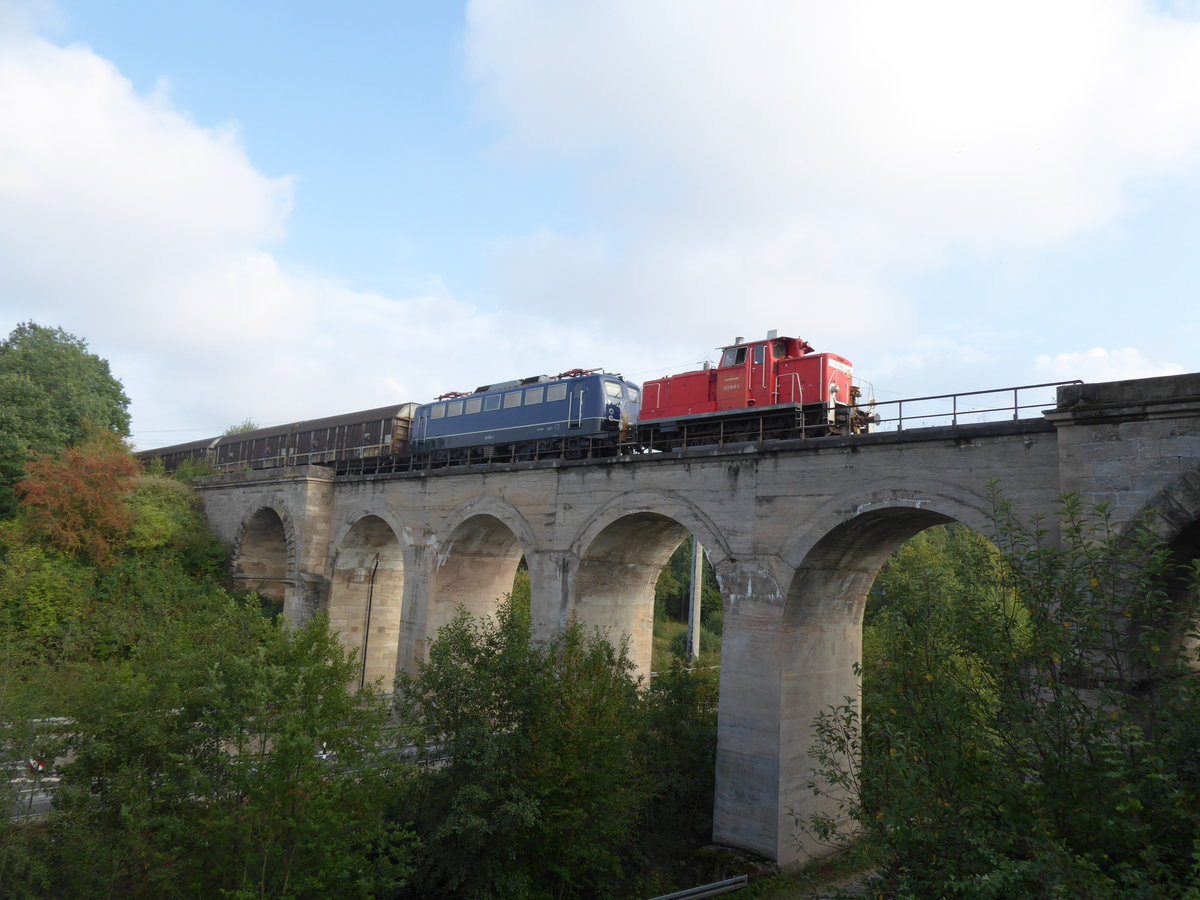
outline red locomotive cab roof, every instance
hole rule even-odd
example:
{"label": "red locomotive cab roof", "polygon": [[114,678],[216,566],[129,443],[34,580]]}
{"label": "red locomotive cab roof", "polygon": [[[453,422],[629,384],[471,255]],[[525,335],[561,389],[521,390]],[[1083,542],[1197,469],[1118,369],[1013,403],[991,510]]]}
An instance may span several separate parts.
{"label": "red locomotive cab roof", "polygon": [[723,351],[717,368],[743,364],[746,358],[745,353],[739,355],[737,351],[744,348],[748,353],[750,348],[762,345],[769,345],[772,349],[772,357],[776,360],[795,358],[813,353],[814,349],[807,341],[797,338],[776,336],[773,332],[766,339],[753,341],[746,343],[739,337],[733,344],[718,348]]}

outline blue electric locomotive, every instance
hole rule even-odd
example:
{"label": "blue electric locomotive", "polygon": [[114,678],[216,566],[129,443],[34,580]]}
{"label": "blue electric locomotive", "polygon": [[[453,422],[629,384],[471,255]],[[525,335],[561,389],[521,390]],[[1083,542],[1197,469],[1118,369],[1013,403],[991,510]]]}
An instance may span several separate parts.
{"label": "blue electric locomotive", "polygon": [[641,388],[617,375],[577,369],[554,376],[539,376],[480,387],[470,394],[449,394],[418,407],[414,415],[410,451],[415,461],[449,464],[534,459],[550,454],[574,457],[616,454],[619,444],[631,437],[640,410]]}

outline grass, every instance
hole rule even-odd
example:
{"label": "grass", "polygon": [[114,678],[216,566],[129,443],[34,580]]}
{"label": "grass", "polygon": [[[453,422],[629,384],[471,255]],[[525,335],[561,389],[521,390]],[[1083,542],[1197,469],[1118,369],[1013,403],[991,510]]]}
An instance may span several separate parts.
{"label": "grass", "polygon": [[[672,648],[680,639],[685,641],[688,628],[687,623],[673,620],[655,618],[654,625],[651,671],[658,672],[669,668],[675,656]],[[720,652],[712,653],[702,652],[696,665],[701,666],[720,666]]]}
{"label": "grass", "polygon": [[866,892],[862,882],[872,871],[856,854],[850,852],[815,861],[800,872],[780,875],[754,882],[742,896],[759,900],[830,900],[840,897],[851,898],[867,898],[875,896]]}
{"label": "grass", "polygon": [[674,655],[671,648],[678,635],[687,633],[687,623],[670,620],[655,619],[654,626],[651,670],[657,672],[669,668]]}

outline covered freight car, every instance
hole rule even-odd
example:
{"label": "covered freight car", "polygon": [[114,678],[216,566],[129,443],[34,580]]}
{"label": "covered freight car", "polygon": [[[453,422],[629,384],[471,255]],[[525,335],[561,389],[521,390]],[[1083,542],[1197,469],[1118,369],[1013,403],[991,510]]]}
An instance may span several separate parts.
{"label": "covered freight car", "polygon": [[214,438],[140,452],[138,456],[144,460],[161,459],[168,471],[174,470],[185,458],[205,462],[218,472],[313,464],[332,465],[339,461],[401,455],[407,452],[415,403],[406,403],[373,409],[235,433]]}

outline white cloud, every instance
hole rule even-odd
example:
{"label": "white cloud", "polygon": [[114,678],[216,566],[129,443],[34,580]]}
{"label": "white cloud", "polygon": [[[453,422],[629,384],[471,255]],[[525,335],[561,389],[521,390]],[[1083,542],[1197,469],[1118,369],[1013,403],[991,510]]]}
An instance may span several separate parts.
{"label": "white cloud", "polygon": [[82,44],[62,48],[1,17],[9,26],[0,41],[0,292],[0,324],[5,330],[28,318],[85,336],[94,351],[109,359],[133,400],[134,429],[148,445],[200,437],[169,428],[219,430],[248,416],[263,424],[428,397],[443,382],[446,390],[482,379],[479,369],[495,336],[495,322],[445,297],[419,297],[402,301],[350,289],[330,279],[281,267],[270,248],[283,237],[292,199],[291,180],[263,175],[250,163],[233,127],[205,128],[177,109],[163,90],[142,97],[113,65]]}
{"label": "white cloud", "polygon": [[510,126],[509,146],[525,154],[607,158],[620,184],[654,188],[644,197],[620,196],[640,217],[666,198],[683,222],[700,211],[708,228],[746,217],[769,226],[814,220],[859,243],[878,230],[881,252],[977,241],[1023,242],[1055,237],[1104,223],[1118,210],[1127,178],[1195,163],[1200,142],[1200,28],[1129,0],[1079,0],[1050,4],[1029,0],[969,4],[940,0],[899,4],[882,0],[821,4],[758,0],[732,5],[630,0],[562,4],[541,0],[474,0],[469,11],[468,58],[489,107]]}
{"label": "white cloud", "polygon": [[97,338],[131,333],[192,335],[214,329],[232,312],[251,320],[279,297],[260,291],[266,271],[259,247],[281,237],[292,194],[288,179],[264,177],[249,164],[232,128],[204,129],[173,108],[167,96],[140,97],[112,65],[82,45],[61,48],[39,38],[7,41],[0,62],[0,196],[0,264],[7,296],[27,305],[30,313],[72,316]]}
{"label": "white cloud", "polygon": [[1186,371],[1183,366],[1173,363],[1149,360],[1136,348],[1126,348],[1111,350],[1099,346],[1086,351],[1065,353],[1054,355],[1043,354],[1036,357],[1035,370],[1047,381],[1054,381],[1078,379],[1090,382],[1102,382],[1181,374]]}
{"label": "white cloud", "polygon": [[582,240],[590,252],[560,253],[553,274],[542,263],[554,238],[542,232],[510,245],[504,264],[510,285],[538,284],[547,294],[591,296],[601,284],[609,305],[657,328],[689,328],[699,310],[708,332],[802,329],[828,350],[851,346],[865,358],[937,330],[936,320],[921,322],[920,303],[893,286],[896,278],[959,256],[1039,248],[1109,226],[1124,212],[1133,189],[1200,165],[1200,25],[1134,0],[1008,0],[993,2],[857,0],[834,4],[755,0],[734,4],[631,0],[472,0],[468,13],[467,59],[483,105],[506,128],[505,150],[517,158],[575,162],[590,176],[600,223]]}

